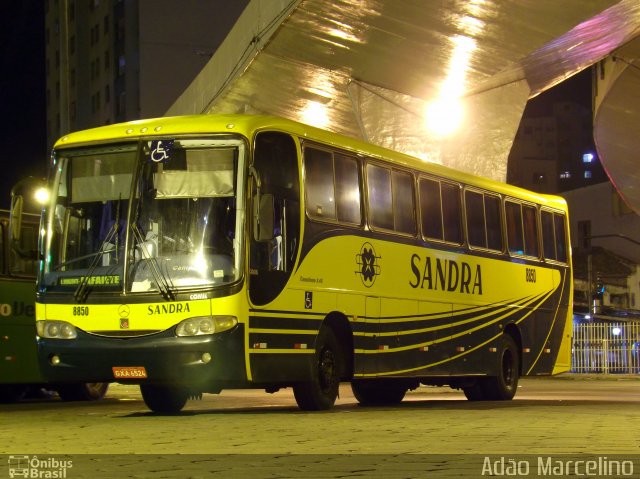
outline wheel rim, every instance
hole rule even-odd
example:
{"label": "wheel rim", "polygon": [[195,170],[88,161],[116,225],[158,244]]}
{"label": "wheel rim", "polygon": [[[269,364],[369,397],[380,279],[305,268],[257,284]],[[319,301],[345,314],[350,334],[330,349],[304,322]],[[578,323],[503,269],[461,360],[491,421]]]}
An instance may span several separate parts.
{"label": "wheel rim", "polygon": [[321,354],[318,366],[318,375],[321,388],[324,392],[330,391],[335,382],[335,357],[333,351],[329,349],[324,349]]}
{"label": "wheel rim", "polygon": [[104,383],[86,383],[86,387],[89,391],[97,394],[101,393],[102,390],[104,386]]}

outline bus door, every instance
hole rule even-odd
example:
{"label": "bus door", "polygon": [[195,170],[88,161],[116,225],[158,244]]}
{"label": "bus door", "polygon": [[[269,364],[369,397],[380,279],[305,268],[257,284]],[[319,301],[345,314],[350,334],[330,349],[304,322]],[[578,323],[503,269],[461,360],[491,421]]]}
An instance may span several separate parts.
{"label": "bus door", "polygon": [[253,164],[252,201],[252,233],[250,238],[249,289],[250,301],[255,305],[263,305],[272,301],[280,294],[294,269],[300,241],[300,214],[299,181],[297,149],[294,140],[289,135],[273,132],[262,132],[256,138]]}

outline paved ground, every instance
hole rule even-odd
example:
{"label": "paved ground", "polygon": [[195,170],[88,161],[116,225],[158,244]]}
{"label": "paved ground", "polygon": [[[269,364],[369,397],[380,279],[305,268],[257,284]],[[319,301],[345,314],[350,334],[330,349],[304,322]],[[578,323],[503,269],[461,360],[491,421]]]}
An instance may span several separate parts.
{"label": "paved ground", "polygon": [[[321,465],[344,461],[349,470],[347,477],[371,477],[386,469],[386,476],[421,477],[416,472],[431,468],[439,473],[435,477],[468,467],[473,477],[481,475],[484,456],[500,458],[529,454],[552,456],[574,454],[614,457],[637,461],[634,474],[640,471],[640,431],[640,378],[592,379],[594,378],[523,379],[515,400],[508,402],[467,402],[461,392],[440,388],[423,388],[411,393],[400,406],[389,408],[364,408],[357,406],[348,386],[343,384],[337,406],[331,411],[312,413],[298,411],[289,389],[270,395],[260,391],[225,391],[220,395],[206,395],[202,401],[190,401],[182,414],[175,416],[154,416],[146,408],[136,387],[113,385],[106,399],[97,403],[64,403],[57,401],[39,401],[0,407],[0,454],[61,458],[65,455],[88,454],[99,456],[73,456],[77,467],[65,477],[78,477],[82,468],[90,467],[93,477],[149,477],[153,466],[153,477],[233,477],[239,466],[252,471],[253,477],[294,477],[321,469]],[[317,477],[335,477],[332,471],[326,471]],[[195,454],[208,456],[177,457],[173,454]],[[141,458],[129,454],[148,454]]]}

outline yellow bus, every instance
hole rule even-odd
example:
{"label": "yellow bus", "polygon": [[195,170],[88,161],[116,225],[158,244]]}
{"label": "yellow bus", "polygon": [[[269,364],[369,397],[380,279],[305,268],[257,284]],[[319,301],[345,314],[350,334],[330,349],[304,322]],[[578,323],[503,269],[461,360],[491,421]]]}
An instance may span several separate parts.
{"label": "yellow bus", "polygon": [[55,382],[115,382],[139,384],[146,405],[155,412],[181,411],[188,398],[232,388],[261,388],[270,393],[290,386],[301,410],[331,409],[341,381],[350,381],[357,400],[363,405],[396,403],[419,385],[446,385],[463,390],[470,400],[510,400],[515,394],[519,376],[560,373],[570,368],[572,280],[566,203],[561,198],[542,195],[477,177],[288,120],[250,115],[206,115],[143,120],[73,133],[60,139],[54,147],[50,180],[51,199],[43,214],[36,312],[40,364],[48,380]]}

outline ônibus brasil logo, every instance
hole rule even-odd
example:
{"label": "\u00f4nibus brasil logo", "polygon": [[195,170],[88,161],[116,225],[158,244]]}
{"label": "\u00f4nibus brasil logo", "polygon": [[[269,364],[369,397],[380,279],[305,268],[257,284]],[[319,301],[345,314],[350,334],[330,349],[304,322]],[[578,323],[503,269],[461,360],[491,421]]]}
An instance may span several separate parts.
{"label": "\u00f4nibus brasil logo", "polygon": [[10,455],[8,458],[9,478],[18,478],[63,479],[67,478],[67,470],[73,467],[73,461],[64,459],[58,459],[53,457],[41,458],[37,456],[19,455]]}

